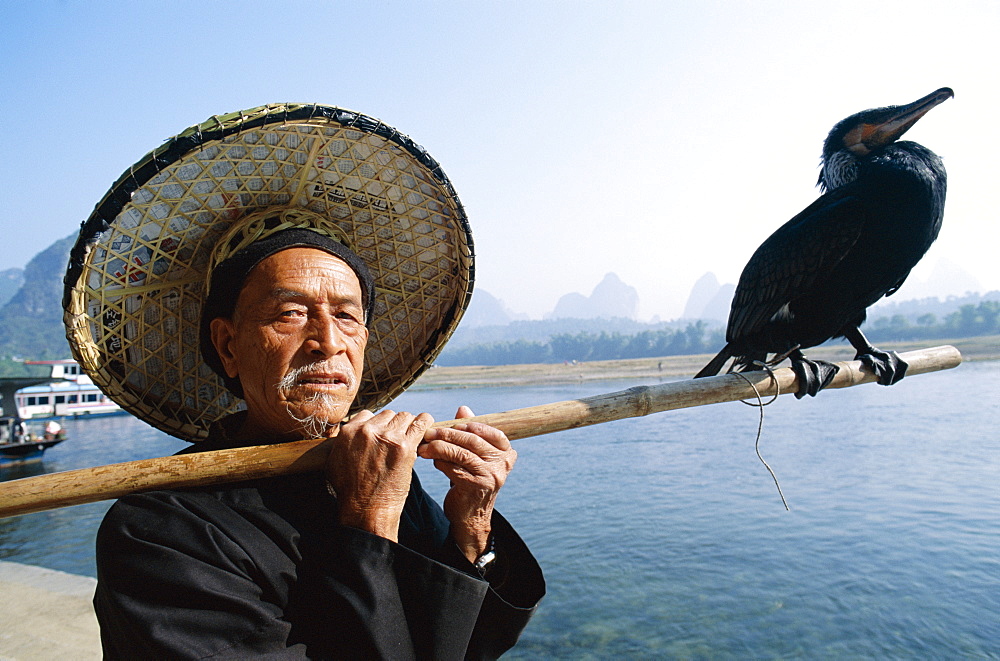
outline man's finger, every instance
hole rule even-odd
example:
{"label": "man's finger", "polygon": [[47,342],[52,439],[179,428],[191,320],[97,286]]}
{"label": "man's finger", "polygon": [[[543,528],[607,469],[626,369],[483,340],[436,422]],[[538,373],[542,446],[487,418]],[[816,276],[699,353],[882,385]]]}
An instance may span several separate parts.
{"label": "man's finger", "polygon": [[397,412],[387,409],[380,412],[375,416],[374,423],[379,424],[387,430],[400,431],[407,435],[419,428],[421,435],[425,429],[433,424],[433,419],[429,414],[425,413],[415,416],[411,413],[407,412]]}
{"label": "man's finger", "polygon": [[482,466],[484,457],[473,451],[455,444],[442,441],[432,441],[422,444],[418,449],[418,455],[426,459],[445,462],[452,465],[463,468],[472,473],[478,473],[477,467]]}
{"label": "man's finger", "polygon": [[499,450],[506,451],[512,448],[509,440],[501,430],[483,423],[463,423],[451,428],[437,428],[433,430],[441,433],[432,437],[454,442],[472,449],[469,444],[477,444],[477,441],[482,441]]}
{"label": "man's finger", "polygon": [[478,435],[458,429],[450,428],[435,428],[428,431],[424,438],[425,444],[432,443],[441,443],[461,448],[477,456],[495,455],[498,450],[497,446]]}
{"label": "man's finger", "polygon": [[429,413],[423,412],[412,419],[407,430],[408,435],[415,435],[421,438],[425,436],[427,430],[433,426],[434,422],[434,418]]}

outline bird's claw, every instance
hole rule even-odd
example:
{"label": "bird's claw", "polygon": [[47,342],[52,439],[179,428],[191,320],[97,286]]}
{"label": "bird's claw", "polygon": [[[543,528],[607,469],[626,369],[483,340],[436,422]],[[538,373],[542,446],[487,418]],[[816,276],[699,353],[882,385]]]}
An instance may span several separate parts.
{"label": "bird's claw", "polygon": [[839,371],[839,367],[832,363],[824,361],[817,361],[802,358],[793,360],[791,367],[798,378],[799,384],[798,390],[794,393],[796,398],[800,399],[806,395],[815,397],[819,391],[828,386]]}
{"label": "bird's claw", "polygon": [[887,351],[873,350],[866,353],[857,355],[856,358],[871,369],[880,385],[892,385],[901,380],[905,375],[908,365],[895,351]]}

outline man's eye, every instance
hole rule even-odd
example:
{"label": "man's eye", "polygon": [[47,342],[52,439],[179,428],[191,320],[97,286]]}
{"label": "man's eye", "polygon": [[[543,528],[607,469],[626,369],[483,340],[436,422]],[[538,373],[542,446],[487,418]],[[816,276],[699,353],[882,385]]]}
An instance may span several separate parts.
{"label": "man's eye", "polygon": [[360,322],[361,316],[358,311],[349,309],[339,311],[335,313],[336,318],[358,322]]}
{"label": "man's eye", "polygon": [[296,318],[303,315],[303,311],[296,309],[289,309],[287,310],[283,310],[279,312],[279,317],[285,319]]}

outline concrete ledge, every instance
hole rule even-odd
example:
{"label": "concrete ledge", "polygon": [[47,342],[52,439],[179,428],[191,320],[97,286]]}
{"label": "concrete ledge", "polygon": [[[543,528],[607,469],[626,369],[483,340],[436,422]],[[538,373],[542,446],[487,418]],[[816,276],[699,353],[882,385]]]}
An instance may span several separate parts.
{"label": "concrete ledge", "polygon": [[92,600],[96,584],[96,579],[17,563],[0,561],[0,608],[3,612],[0,622],[0,661],[14,660],[21,661],[63,659],[102,659],[97,620],[93,611]]}

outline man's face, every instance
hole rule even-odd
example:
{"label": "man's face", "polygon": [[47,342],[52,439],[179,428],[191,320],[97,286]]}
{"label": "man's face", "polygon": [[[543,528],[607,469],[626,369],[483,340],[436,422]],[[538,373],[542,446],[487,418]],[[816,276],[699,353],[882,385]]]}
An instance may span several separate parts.
{"label": "man's face", "polygon": [[266,258],[251,271],[238,297],[232,320],[220,318],[211,321],[212,339],[228,375],[240,379],[248,409],[245,433],[284,439],[318,436],[324,425],[337,424],[346,416],[360,385],[368,330],[365,325],[361,285],[354,271],[342,260],[321,250],[310,248],[290,248]]}

